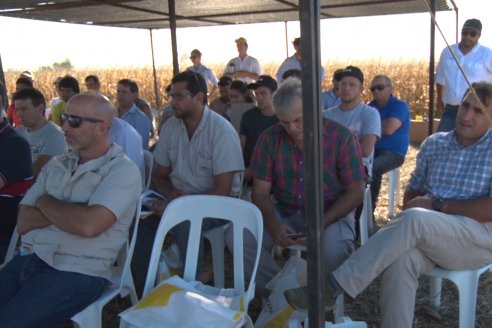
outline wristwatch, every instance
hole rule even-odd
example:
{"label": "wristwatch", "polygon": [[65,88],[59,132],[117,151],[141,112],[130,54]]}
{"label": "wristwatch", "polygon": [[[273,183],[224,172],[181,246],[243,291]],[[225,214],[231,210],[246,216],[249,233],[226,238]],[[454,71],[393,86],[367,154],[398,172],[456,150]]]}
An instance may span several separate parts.
{"label": "wristwatch", "polygon": [[444,205],[444,200],[439,198],[440,199],[433,199],[432,203],[431,205],[433,210],[440,212],[442,212],[442,209]]}

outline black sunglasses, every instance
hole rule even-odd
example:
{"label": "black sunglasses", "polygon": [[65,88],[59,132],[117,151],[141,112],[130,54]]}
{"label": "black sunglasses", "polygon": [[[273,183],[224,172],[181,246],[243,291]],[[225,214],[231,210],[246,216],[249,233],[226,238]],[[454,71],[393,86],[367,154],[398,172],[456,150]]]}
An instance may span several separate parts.
{"label": "black sunglasses", "polygon": [[61,120],[62,124],[66,121],[68,121],[69,126],[72,128],[79,128],[82,122],[85,121],[93,123],[103,122],[103,120],[92,118],[78,116],[74,115],[70,115],[62,112],[61,116]]}
{"label": "black sunglasses", "polygon": [[478,34],[478,32],[474,31],[465,30],[461,32],[462,36],[464,36],[468,35],[473,38],[477,36]]}
{"label": "black sunglasses", "polygon": [[370,87],[370,91],[373,92],[376,90],[381,91],[390,85],[375,85],[377,86],[372,86]]}

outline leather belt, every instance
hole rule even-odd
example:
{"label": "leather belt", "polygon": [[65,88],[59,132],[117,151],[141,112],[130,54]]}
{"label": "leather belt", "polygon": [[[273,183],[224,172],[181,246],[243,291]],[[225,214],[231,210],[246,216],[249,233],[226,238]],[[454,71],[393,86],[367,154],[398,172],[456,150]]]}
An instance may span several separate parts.
{"label": "leather belt", "polygon": [[445,107],[455,110],[458,110],[459,109],[459,105],[445,104]]}

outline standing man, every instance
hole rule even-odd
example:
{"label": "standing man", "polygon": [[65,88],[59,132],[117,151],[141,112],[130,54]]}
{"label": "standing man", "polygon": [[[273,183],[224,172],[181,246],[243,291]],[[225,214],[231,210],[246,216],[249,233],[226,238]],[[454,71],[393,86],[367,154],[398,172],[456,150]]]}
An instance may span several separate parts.
{"label": "standing man", "polygon": [[396,98],[393,94],[393,88],[391,79],[385,75],[376,75],[373,80],[370,89],[374,99],[368,105],[377,109],[379,113],[381,121],[381,138],[376,142],[372,172],[371,193],[373,214],[376,207],[377,202],[381,185],[382,175],[402,165],[409,146],[409,134],[410,122],[408,105],[404,102]]}
{"label": "standing man", "polygon": [[[282,78],[285,72],[292,69],[301,70],[301,47],[300,43],[301,41],[300,37],[296,37],[292,43],[295,51],[294,55],[286,58],[280,66],[277,72],[276,78],[279,83],[283,80]],[[325,70],[321,65],[320,70],[321,82],[323,82],[325,78]]]}
{"label": "standing man", "polygon": [[67,152],[67,147],[64,134],[59,126],[46,119],[45,115],[46,107],[46,101],[44,95],[38,90],[34,88],[27,88],[19,91],[14,94],[13,98],[15,106],[23,125],[22,127],[18,128],[18,132],[28,141],[31,149],[32,167],[32,173],[35,178],[39,175],[40,171],[53,156],[61,155]]}
{"label": "standing man", "polygon": [[361,102],[361,95],[364,89],[363,85],[364,77],[362,72],[358,67],[348,66],[340,74],[340,95],[341,103],[337,106],[330,108],[324,112],[324,117],[336,121],[345,126],[359,139],[360,144],[365,167],[369,176],[372,172],[372,164],[375,144],[377,140],[381,135],[381,121],[377,110]]}
{"label": "standing man", "polygon": [[252,178],[249,171],[250,160],[258,138],[263,131],[278,122],[275,110],[273,106],[273,94],[277,89],[277,83],[273,78],[267,75],[261,75],[256,82],[249,85],[249,89],[254,90],[257,103],[257,107],[254,107],[246,111],[242,116],[240,123],[240,131],[239,131],[241,146],[243,152],[244,162],[246,169],[244,180],[248,184]]}
{"label": "standing man", "polygon": [[0,263],[3,263],[4,258],[8,248],[9,243],[16,225],[18,205],[27,190],[31,187],[32,181],[31,154],[28,142],[17,133],[9,124],[7,119],[0,115],[0,214]]}
{"label": "standing man", "polygon": [[461,33],[461,39],[460,43],[452,45],[450,49],[446,48],[442,51],[436,72],[436,76],[437,102],[436,106],[442,113],[440,122],[437,128],[437,132],[449,131],[455,128],[456,116],[460,102],[465,92],[469,87],[451,52],[452,49],[465,73],[470,83],[483,81],[492,82],[492,50],[478,43],[481,33],[482,25],[479,19],[469,19],[464,23]]}
{"label": "standing man", "polygon": [[201,64],[201,59],[202,53],[197,49],[193,49],[189,57],[193,64],[193,65],[186,69],[200,74],[204,77],[208,87],[210,84],[212,87],[211,91],[207,94],[209,98],[213,96],[217,88],[218,82],[216,77],[212,70]]}
{"label": "standing man", "polygon": [[[152,182],[155,190],[167,198],[163,201],[156,201],[150,204],[150,208],[157,214],[142,221],[139,227],[137,242],[133,264],[136,271],[136,276],[137,285],[143,285],[145,278],[154,238],[161,216],[167,204],[176,198],[191,194],[204,194],[239,197],[241,187],[241,174],[244,169],[239,139],[238,135],[230,123],[223,117],[208,108],[207,103],[207,86],[203,77],[199,74],[189,71],[185,71],[175,76],[171,82],[171,89],[168,96],[175,115],[169,118],[164,124],[161,130],[161,134],[154,151],[154,164]],[[182,258],[186,256],[187,244],[189,231],[187,223],[174,227],[174,233]],[[209,219],[205,221],[203,229],[208,230],[224,223],[222,220]]]}
{"label": "standing man", "polygon": [[135,88],[136,84],[134,81],[127,79],[123,79],[118,82],[117,87],[118,117],[126,121],[138,131],[142,138],[142,145],[143,149],[148,149],[150,130],[151,132],[151,121],[135,104],[135,93],[138,93],[138,89]]}
{"label": "standing man", "polygon": [[232,58],[228,63],[224,71],[224,76],[227,76],[235,80],[239,80],[247,83],[251,83],[258,78],[261,74],[261,66],[256,58],[252,57],[247,54],[248,46],[247,40],[243,36],[235,40],[237,47],[238,53],[238,57]]}
{"label": "standing man", "polygon": [[[263,239],[262,252],[256,278],[256,286],[260,292],[280,269],[278,265],[271,255],[271,249],[275,244],[284,247],[291,245],[307,243],[305,237],[295,239],[291,234],[305,232],[305,210],[304,159],[302,90],[300,80],[292,78],[282,83],[272,99],[280,122],[263,132],[257,142],[250,165],[250,170],[254,179],[252,195],[252,201],[260,210],[263,216],[265,231]],[[334,270],[353,252],[355,235],[354,209],[362,202],[365,176],[358,142],[348,129],[333,121],[327,120],[323,122],[323,161],[324,179],[323,183],[324,213],[324,262],[327,273]],[[245,235],[245,274],[250,275],[256,256],[256,240],[250,235]],[[232,234],[226,233],[227,247],[232,248]]]}
{"label": "standing man", "polygon": [[113,117],[112,104],[98,93],[88,93],[74,96],[68,103],[66,112],[62,113],[62,127],[71,150],[69,154],[60,156],[46,165],[21,202],[16,230],[22,235],[20,255],[15,256],[0,272],[0,327],[53,327],[69,319],[99,298],[109,284],[111,269],[121,248],[126,246],[129,228],[132,222],[141,190],[141,176],[137,168],[124,154],[120,147],[109,143],[108,136]]}
{"label": "standing man", "polygon": [[[356,296],[381,274],[380,292],[381,328],[413,328],[415,300],[419,277],[436,266],[451,270],[465,270],[480,267],[492,261],[492,161],[492,131],[491,127],[492,107],[492,83],[474,83],[472,87],[478,96],[467,90],[458,112],[456,129],[450,132],[434,134],[425,140],[417,157],[416,167],[407,186],[404,197],[404,211],[374,235],[327,278],[326,304],[333,304],[337,295],[345,291],[352,297]],[[296,309],[308,309],[307,287],[285,291],[285,295],[289,303]]]}

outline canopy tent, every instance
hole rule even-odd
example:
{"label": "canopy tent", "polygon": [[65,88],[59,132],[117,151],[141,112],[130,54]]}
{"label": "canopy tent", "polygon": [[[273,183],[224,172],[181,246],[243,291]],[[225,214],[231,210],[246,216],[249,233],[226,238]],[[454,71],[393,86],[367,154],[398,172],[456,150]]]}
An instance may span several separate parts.
{"label": "canopy tent", "polygon": [[[170,6],[174,3],[176,24],[176,28],[266,22],[291,21],[299,20],[299,0],[250,0],[246,1],[228,0],[71,0],[43,0],[39,1],[27,0],[2,0],[0,4],[0,15],[22,18],[83,24],[150,29],[171,28],[171,14]],[[320,0],[320,19],[394,14],[427,12],[428,8],[422,0]],[[447,0],[436,0],[436,10],[451,10]]]}
{"label": "canopy tent", "polygon": [[[311,109],[320,107],[321,91],[319,71],[320,59],[320,39],[319,20],[323,18],[333,18],[427,12],[451,10],[447,0],[279,0],[250,0],[242,2],[235,0],[66,0],[53,1],[5,0],[0,3],[0,15],[23,18],[73,23],[150,29],[170,28],[172,39],[174,68],[177,73],[176,28],[187,27],[300,20],[301,26],[302,71],[303,89],[306,204],[306,219],[308,242],[308,281],[310,285],[310,304],[316,304],[309,309],[309,327],[324,327],[324,295],[323,291],[324,277],[322,261],[323,229],[321,224],[323,215],[322,186],[321,118],[319,112]],[[432,127],[434,56],[434,26],[431,21],[431,34],[429,80],[429,102],[430,132]]]}

